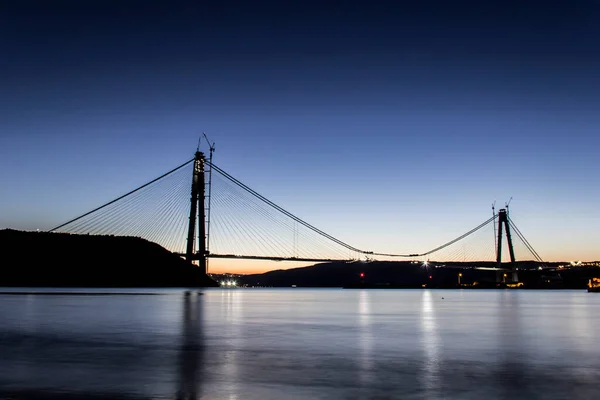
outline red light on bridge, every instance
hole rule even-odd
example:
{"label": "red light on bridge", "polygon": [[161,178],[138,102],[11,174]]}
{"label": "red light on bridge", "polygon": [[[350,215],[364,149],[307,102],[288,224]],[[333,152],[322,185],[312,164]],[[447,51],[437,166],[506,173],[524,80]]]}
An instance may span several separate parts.
{"label": "red light on bridge", "polygon": [[430,274],[429,279],[432,279],[432,275],[431,276]]}
{"label": "red light on bridge", "polygon": [[362,277],[363,279],[365,275],[362,271],[360,274],[361,279]]}

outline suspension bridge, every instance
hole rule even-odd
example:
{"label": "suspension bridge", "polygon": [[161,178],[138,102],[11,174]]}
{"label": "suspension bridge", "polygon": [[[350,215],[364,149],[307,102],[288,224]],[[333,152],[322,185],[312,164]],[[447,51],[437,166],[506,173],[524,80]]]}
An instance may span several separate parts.
{"label": "suspension bridge", "polygon": [[[447,242],[427,251],[400,253],[376,251],[363,249],[327,233],[266,198],[212,162],[214,147],[211,145],[209,158],[199,150],[192,158],[162,175],[115,199],[49,230],[55,232],[78,234],[128,236],[138,237],[154,242],[194,263],[207,272],[209,259],[232,259],[313,262],[372,260],[420,260],[450,262],[494,263],[497,271],[512,271],[512,281],[517,281],[517,258],[543,263],[542,259],[509,216],[508,207],[492,211],[492,216],[475,227]],[[505,241],[507,251],[502,250]]]}

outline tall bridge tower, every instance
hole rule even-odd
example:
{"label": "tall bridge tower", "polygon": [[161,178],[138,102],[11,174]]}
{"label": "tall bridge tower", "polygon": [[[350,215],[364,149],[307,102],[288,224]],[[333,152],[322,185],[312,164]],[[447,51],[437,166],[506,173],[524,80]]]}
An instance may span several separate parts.
{"label": "tall bridge tower", "polygon": [[[190,262],[195,259],[198,259],[199,267],[205,274],[207,269],[206,261],[208,252],[206,242],[206,224],[205,191],[205,158],[203,152],[197,151],[195,155],[193,170],[191,193],[191,203],[188,230],[186,253],[186,260]],[[197,248],[194,247],[196,225],[198,225]]]}
{"label": "tall bridge tower", "polygon": [[[518,282],[518,274],[515,269],[515,258],[509,222],[507,209],[500,209],[498,213],[498,227],[497,250],[497,268],[502,268],[502,244],[503,228],[505,228],[508,247],[510,256],[511,282]],[[497,275],[497,282],[505,281],[502,271],[498,270]]]}

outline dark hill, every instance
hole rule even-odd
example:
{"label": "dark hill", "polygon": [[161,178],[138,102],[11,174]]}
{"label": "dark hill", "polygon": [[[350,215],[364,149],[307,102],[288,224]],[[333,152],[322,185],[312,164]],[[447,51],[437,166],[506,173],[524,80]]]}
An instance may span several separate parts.
{"label": "dark hill", "polygon": [[[496,271],[476,269],[472,267],[496,267],[495,262],[482,262],[472,263],[454,262],[425,268],[421,265],[408,262],[376,261],[374,262],[340,262],[322,263],[307,267],[272,271],[261,274],[248,275],[238,278],[241,284],[253,286],[289,287],[293,285],[300,287],[378,287],[419,288],[423,285],[434,288],[450,288],[458,286],[458,273],[462,274],[460,283],[469,285],[477,283],[476,288],[496,287]],[[519,280],[525,288],[546,289],[556,289],[561,288],[580,289],[585,288],[590,277],[600,277],[600,267],[583,267],[560,270],[557,263],[547,263],[544,270],[538,270],[539,263],[531,261],[517,262]],[[359,276],[364,272],[364,278]]]}
{"label": "dark hill", "polygon": [[156,244],[140,238],[93,235],[75,235],[58,233],[28,232],[9,230],[0,230],[0,286],[59,287],[199,287],[218,286],[215,282],[195,266]]}
{"label": "dark hill", "polygon": [[240,282],[252,286],[264,286],[287,287],[294,285],[301,287],[343,287],[361,282],[360,273],[366,274],[362,281],[371,284],[390,284],[420,287],[427,282],[428,276],[426,270],[417,265],[406,262],[352,262],[348,263],[342,262],[332,262],[330,263],[322,263],[307,267],[271,271],[261,274],[247,275],[240,278]]}

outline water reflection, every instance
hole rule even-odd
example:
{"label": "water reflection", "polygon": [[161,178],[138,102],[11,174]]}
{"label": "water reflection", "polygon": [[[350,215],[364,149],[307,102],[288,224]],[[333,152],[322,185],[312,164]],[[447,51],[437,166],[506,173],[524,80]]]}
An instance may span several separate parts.
{"label": "water reflection", "polygon": [[373,342],[373,336],[371,331],[372,325],[371,317],[372,313],[370,305],[370,292],[366,290],[361,290],[359,296],[359,308],[358,312],[359,318],[359,346],[360,350],[359,367],[359,381],[362,387],[367,387],[373,383],[374,377],[373,371],[374,367]]}
{"label": "water reflection", "polygon": [[586,293],[582,293],[579,295],[573,295],[570,299],[568,307],[569,322],[568,325],[570,329],[569,336],[571,342],[580,352],[586,352],[590,347],[594,346],[595,331],[592,326],[590,316],[587,314],[589,311],[582,302],[582,296],[588,295]]}
{"label": "water reflection", "polygon": [[422,292],[421,305],[421,314],[420,319],[421,333],[421,337],[424,354],[424,369],[422,377],[424,387],[426,391],[426,397],[436,396],[439,390],[440,348],[440,340],[436,318],[435,305],[432,292],[429,289]]}
{"label": "water reflection", "polygon": [[25,297],[0,297],[0,398],[61,400],[82,399],[256,399],[403,398],[418,399],[600,399],[600,348],[591,341],[600,328],[600,316],[595,312],[599,297],[585,293],[525,291],[414,291],[266,290],[206,290],[203,295],[171,291],[159,296],[65,296],[37,297],[33,304]]}
{"label": "water reflection", "polygon": [[498,333],[497,339],[499,343],[497,347],[500,349],[498,368],[495,374],[494,382],[498,387],[498,391],[503,394],[506,398],[516,398],[525,396],[527,398],[536,396],[531,391],[530,383],[536,379],[530,376],[532,366],[525,358],[528,351],[525,349],[524,336],[522,332],[520,311],[521,309],[519,292],[504,291],[498,298],[497,311],[497,324],[496,329]]}
{"label": "water reflection", "polygon": [[240,391],[240,366],[243,362],[242,358],[244,345],[244,336],[242,332],[243,322],[243,296],[244,292],[240,289],[233,289],[221,291],[221,317],[225,323],[223,330],[220,334],[225,341],[224,344],[225,350],[216,349],[223,361],[219,366],[219,373],[223,380],[222,390],[220,396],[222,397],[226,396],[229,400],[236,400]]}
{"label": "water reflection", "polygon": [[176,399],[181,400],[195,399],[199,397],[201,393],[201,367],[204,361],[204,348],[202,328],[203,328],[203,297],[201,293],[191,292],[185,292],[183,302],[181,341],[181,346],[179,351],[178,366],[178,389],[176,395]]}

